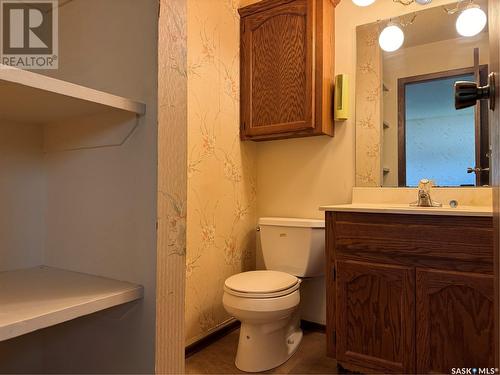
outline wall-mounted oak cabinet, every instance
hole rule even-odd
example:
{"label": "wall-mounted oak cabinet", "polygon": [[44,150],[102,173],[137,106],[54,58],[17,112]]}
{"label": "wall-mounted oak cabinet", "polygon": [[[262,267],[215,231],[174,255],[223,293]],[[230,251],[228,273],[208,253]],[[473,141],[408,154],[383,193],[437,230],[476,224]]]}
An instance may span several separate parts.
{"label": "wall-mounted oak cabinet", "polygon": [[263,140],[320,135],[334,135],[333,107],[334,47],[334,20],[335,0],[264,0],[257,3],[240,9],[241,21],[241,115],[240,134],[242,140]]}

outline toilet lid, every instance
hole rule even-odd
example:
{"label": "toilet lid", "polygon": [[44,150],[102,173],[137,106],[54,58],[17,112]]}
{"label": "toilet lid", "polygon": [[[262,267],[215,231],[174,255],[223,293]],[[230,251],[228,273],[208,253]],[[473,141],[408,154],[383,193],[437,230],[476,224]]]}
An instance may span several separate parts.
{"label": "toilet lid", "polygon": [[225,286],[226,288],[239,293],[258,294],[273,294],[277,292],[286,291],[298,285],[300,280],[296,277],[287,273],[278,271],[265,270],[263,271],[253,271],[240,273],[232,276],[225,280]]}

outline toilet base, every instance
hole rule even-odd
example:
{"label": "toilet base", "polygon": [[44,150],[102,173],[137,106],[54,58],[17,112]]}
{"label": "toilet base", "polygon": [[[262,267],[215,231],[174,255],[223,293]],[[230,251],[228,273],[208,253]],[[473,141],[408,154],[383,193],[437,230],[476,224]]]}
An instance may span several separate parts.
{"label": "toilet base", "polygon": [[242,322],[240,330],[240,334],[238,347],[235,364],[238,369],[247,372],[259,372],[268,370],[279,366],[287,361],[297,350],[303,337],[303,333],[299,325],[299,320],[294,317],[291,324],[290,319],[284,319],[279,321],[266,324],[254,324]]}

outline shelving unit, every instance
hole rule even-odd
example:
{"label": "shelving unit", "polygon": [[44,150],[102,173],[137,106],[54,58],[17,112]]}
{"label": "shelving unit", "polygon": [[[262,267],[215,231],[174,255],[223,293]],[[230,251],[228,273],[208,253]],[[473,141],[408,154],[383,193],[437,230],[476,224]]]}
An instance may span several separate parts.
{"label": "shelving unit", "polygon": [[[67,373],[155,373],[157,239],[155,230],[157,198],[157,151],[158,121],[155,108],[158,104],[158,40],[158,4],[154,2],[114,2],[112,7],[101,2],[74,1],[59,10],[59,56],[60,70],[30,71],[0,65],[0,208],[0,366],[0,373],[62,374]],[[106,34],[106,44],[99,41]]]}
{"label": "shelving unit", "polygon": [[42,266],[23,270],[0,272],[0,342],[31,332],[115,306],[142,298],[143,294],[142,286],[126,282],[80,273]]}
{"label": "shelving unit", "polygon": [[109,111],[128,112],[133,115],[143,115],[146,111],[146,104],[133,100],[57,79],[0,64],[0,113],[0,119],[17,122],[46,124],[68,119],[82,117]]}

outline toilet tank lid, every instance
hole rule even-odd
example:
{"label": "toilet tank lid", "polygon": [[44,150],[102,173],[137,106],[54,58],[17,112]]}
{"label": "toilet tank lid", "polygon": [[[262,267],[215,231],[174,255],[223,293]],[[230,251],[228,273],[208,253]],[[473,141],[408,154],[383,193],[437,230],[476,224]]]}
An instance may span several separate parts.
{"label": "toilet tank lid", "polygon": [[325,228],[325,221],[318,219],[296,218],[271,217],[264,217],[259,219],[259,225],[279,226],[288,227],[299,227],[320,228]]}

